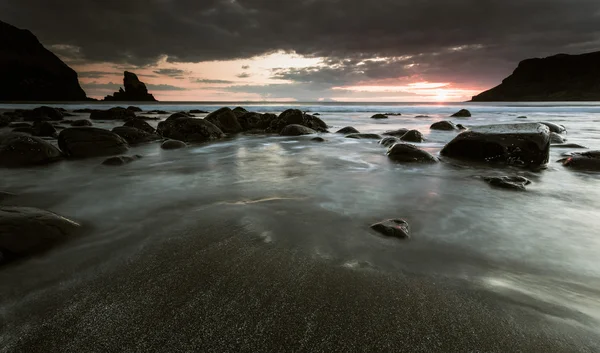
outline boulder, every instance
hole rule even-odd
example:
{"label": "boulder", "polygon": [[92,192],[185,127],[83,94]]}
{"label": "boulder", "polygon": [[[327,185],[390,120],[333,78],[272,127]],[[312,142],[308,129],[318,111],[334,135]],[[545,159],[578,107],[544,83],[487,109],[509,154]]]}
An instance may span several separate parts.
{"label": "boulder", "polygon": [[147,87],[144,83],[140,81],[136,74],[126,71],[125,70],[123,82],[125,89],[119,87],[119,91],[114,93],[113,95],[109,95],[104,98],[105,101],[127,101],[131,102],[138,101],[156,101],[152,94],[148,93]]}
{"label": "boulder", "polygon": [[95,120],[126,120],[130,118],[135,118],[136,116],[134,112],[130,110],[120,107],[115,107],[107,110],[97,110],[93,111],[90,115],[90,119]]}
{"label": "boulder", "polygon": [[219,128],[207,120],[194,118],[180,117],[180,118],[168,121],[164,121],[158,124],[157,133],[164,137],[187,142],[206,142],[220,139],[226,136]]}
{"label": "boulder", "polygon": [[138,129],[134,127],[123,126],[119,127],[112,128],[112,132],[122,137],[129,145],[133,145],[157,140],[161,138],[153,133],[149,133],[143,130]]}
{"label": "boulder", "polygon": [[120,166],[131,163],[132,162],[138,159],[139,159],[143,157],[140,155],[135,155],[131,156],[120,156],[110,157],[107,159],[103,161],[102,165],[111,166]]}
{"label": "boulder", "polygon": [[232,110],[232,111],[236,116],[237,117],[243,116],[245,114],[249,112],[244,108],[242,107],[237,107]]}
{"label": "boulder", "polygon": [[424,141],[424,136],[417,130],[410,130],[399,139],[406,142],[408,142],[419,143]]}
{"label": "boulder", "polygon": [[296,124],[292,124],[287,126],[280,132],[280,135],[285,136],[296,136],[312,134],[318,133],[316,131],[305,126]]}
{"label": "boulder", "polygon": [[390,112],[386,113],[383,115],[390,116],[400,116],[403,114],[399,113],[395,113]]}
{"label": "boulder", "polygon": [[207,111],[195,109],[189,111],[190,114],[208,114],[209,112]]}
{"label": "boulder", "polygon": [[127,107],[127,110],[135,112],[140,112],[144,111],[140,108],[135,106],[131,106]]}
{"label": "boulder", "polygon": [[360,133],[358,130],[351,126],[347,126],[337,131],[336,133],[343,134],[349,134],[356,133]]}
{"label": "boulder", "polygon": [[42,106],[28,111],[23,111],[21,114],[25,121],[58,121],[63,120],[64,116],[62,112],[58,109],[46,106]]}
{"label": "boulder", "polygon": [[88,127],[93,125],[91,121],[86,119],[79,119],[81,120],[76,120],[70,123],[71,126],[74,127],[83,127],[88,126]]}
{"label": "boulder", "polygon": [[397,238],[402,239],[410,238],[410,228],[408,222],[402,219],[390,219],[371,225],[370,228],[379,233],[385,236],[389,237],[393,237]]}
{"label": "boulder", "polygon": [[483,177],[482,179],[491,186],[493,187],[513,190],[524,191],[526,190],[525,186],[531,184],[530,180],[524,177],[518,176],[504,176],[498,177],[492,176],[494,177]]}
{"label": "boulder", "polygon": [[10,133],[0,134],[0,167],[20,167],[46,164],[60,160],[62,156],[59,150],[51,144],[37,137],[28,136],[20,133]]}
{"label": "boulder", "polygon": [[574,170],[600,172],[600,151],[586,151],[588,152],[573,153],[570,157],[560,160],[564,166]]}
{"label": "boulder", "polygon": [[76,113],[91,113],[97,110],[98,109],[85,108],[83,109],[77,109],[72,112]]}
{"label": "boulder", "polygon": [[19,133],[23,133],[32,135],[33,133],[33,129],[30,127],[18,127],[13,129],[12,128],[12,132]]}
{"label": "boulder", "polygon": [[148,111],[147,114],[155,114],[162,115],[169,114],[169,112],[161,110],[150,110],[152,111]]}
{"label": "boulder", "polygon": [[371,119],[388,119],[388,116],[383,114],[376,114],[372,116],[371,115]]}
{"label": "boulder", "polygon": [[311,141],[318,142],[323,142],[327,141],[323,138],[319,136],[312,138]]}
{"label": "boulder", "polygon": [[392,160],[398,162],[409,162],[432,163],[437,163],[437,158],[425,151],[420,149],[414,145],[403,143],[395,143],[387,152],[387,156]]}
{"label": "boulder", "polygon": [[187,145],[185,142],[177,140],[166,140],[161,144],[161,148],[167,150],[179,149],[187,147]]}
{"label": "boulder", "polygon": [[189,118],[194,117],[194,116],[185,112],[179,112],[172,114],[164,121],[170,121],[175,120],[181,118]]}
{"label": "boulder", "polygon": [[546,126],[550,129],[550,132],[553,132],[559,134],[566,132],[566,128],[562,125],[560,125],[548,122],[540,122],[540,124],[542,124]]}
{"label": "boulder", "polygon": [[384,132],[383,135],[390,136],[402,137],[403,136],[410,130],[402,128],[397,130],[389,131]]}
{"label": "boulder", "polygon": [[230,108],[225,107],[217,110],[211,113],[205,117],[205,121],[206,120],[212,123],[225,133],[238,133],[243,130],[240,124],[236,115]]}
{"label": "boulder", "polygon": [[399,139],[395,137],[389,136],[390,137],[386,137],[379,141],[379,145],[380,144],[388,148],[399,142],[401,141]]}
{"label": "boulder", "polygon": [[128,143],[120,136],[108,130],[92,127],[71,127],[61,131],[58,137],[58,144],[63,153],[67,156],[73,158],[82,158],[115,155],[125,153],[129,148]]}
{"label": "boulder", "polygon": [[12,119],[11,117],[6,115],[2,115],[1,117],[0,115],[0,128],[8,126],[11,123]]}
{"label": "boulder", "polygon": [[442,149],[441,155],[452,158],[485,163],[496,163],[528,167],[537,167],[545,165],[548,161],[550,145],[550,132],[546,126],[535,123],[528,123],[524,124],[503,124],[474,127],[472,130],[461,133]]}
{"label": "boulder", "polygon": [[552,144],[561,144],[565,142],[566,140],[560,134],[553,132],[551,132],[550,135],[550,140]]}
{"label": "boulder", "polygon": [[440,122],[433,123],[430,127],[431,130],[441,130],[448,131],[455,130],[458,128],[450,121],[438,121]]}
{"label": "boulder", "polygon": [[517,119],[527,119],[527,116],[518,116]]}
{"label": "boulder", "polygon": [[38,121],[34,122],[31,129],[32,129],[32,136],[47,137],[56,137],[57,133],[57,131],[55,127],[50,123],[46,121]]}
{"label": "boulder", "polygon": [[359,139],[373,139],[380,140],[383,138],[380,135],[372,133],[352,133],[354,134],[349,134],[345,136],[346,138]]}
{"label": "boulder", "polygon": [[466,130],[467,128],[461,124],[456,124],[456,128],[460,130]]}
{"label": "boulder", "polygon": [[297,109],[288,109],[280,114],[277,118],[271,120],[270,125],[267,131],[270,132],[280,133],[282,129],[289,125],[301,125],[317,131],[318,132],[327,132],[327,126],[322,120],[317,117],[311,115],[305,114],[301,111]]}
{"label": "boulder", "polygon": [[136,128],[146,132],[150,134],[154,134],[156,131],[150,124],[145,121],[141,119],[135,118],[126,121],[123,126]]}
{"label": "boulder", "polygon": [[238,122],[242,128],[243,131],[248,131],[257,129],[258,130],[263,130],[267,129],[270,125],[271,121],[277,117],[273,114],[267,115],[263,115],[258,113],[250,112],[237,117]]}
{"label": "boulder", "polygon": [[451,117],[470,117],[472,116],[470,111],[466,109],[462,109],[457,112],[451,115]]}
{"label": "boulder", "polygon": [[80,226],[78,223],[51,212],[30,207],[0,206],[0,254],[1,262],[31,256],[45,251],[69,239],[75,235]]}
{"label": "boulder", "polygon": [[429,118],[429,116],[427,115],[416,115],[415,118]]}

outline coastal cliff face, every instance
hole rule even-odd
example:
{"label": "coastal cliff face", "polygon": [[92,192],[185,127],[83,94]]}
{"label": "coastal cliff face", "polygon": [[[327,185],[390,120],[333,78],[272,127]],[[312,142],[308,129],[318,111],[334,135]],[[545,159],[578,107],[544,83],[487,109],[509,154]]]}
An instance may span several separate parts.
{"label": "coastal cliff face", "polygon": [[515,71],[498,86],[473,97],[471,101],[600,101],[600,51],[578,55],[560,54],[542,59],[538,58],[525,60],[521,62]]}
{"label": "coastal cliff face", "polygon": [[121,87],[117,93],[116,91],[113,95],[109,95],[104,98],[105,101],[157,101],[153,96],[153,95],[149,93],[145,84],[139,80],[136,74],[126,71],[124,73],[124,91]]}
{"label": "coastal cliff face", "polygon": [[41,44],[38,40],[30,31],[17,28],[0,20],[0,101],[77,101],[88,100],[78,81],[77,73]]}

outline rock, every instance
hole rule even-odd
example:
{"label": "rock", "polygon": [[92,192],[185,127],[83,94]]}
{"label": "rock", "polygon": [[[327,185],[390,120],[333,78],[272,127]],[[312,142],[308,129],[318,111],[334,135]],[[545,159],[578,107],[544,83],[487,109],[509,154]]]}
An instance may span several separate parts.
{"label": "rock", "polygon": [[150,124],[145,121],[141,119],[135,118],[126,121],[123,126],[136,128],[146,132],[150,134],[154,134],[156,131]]}
{"label": "rock", "polygon": [[462,109],[457,112],[451,115],[451,117],[470,117],[472,116],[470,111],[466,109]]}
{"label": "rock", "polygon": [[358,130],[351,126],[347,126],[337,131],[336,133],[345,134],[360,133]]}
{"label": "rock", "polygon": [[249,112],[244,108],[242,107],[237,107],[232,110],[232,111],[236,116],[237,117],[243,116],[245,114]]}
{"label": "rock", "polygon": [[586,149],[589,148],[578,144],[570,143],[566,143],[564,144],[552,144],[551,147],[556,148],[575,148],[582,149]]}
{"label": "rock", "polygon": [[402,219],[390,219],[371,225],[371,229],[385,236],[398,238],[403,239],[410,238],[410,228],[408,222]]}
{"label": "rock", "polygon": [[296,136],[312,134],[318,133],[314,130],[309,128],[302,125],[294,124],[293,124],[286,126],[280,133],[280,135],[285,136]]}
{"label": "rock", "polygon": [[383,138],[380,135],[371,133],[352,133],[354,134],[349,134],[345,136],[346,138],[359,139],[373,139],[380,140]]}
{"label": "rock", "polygon": [[169,114],[169,112],[161,110],[151,110],[153,111],[148,111],[147,114],[155,114],[162,115]]}
{"label": "rock", "polygon": [[179,149],[187,147],[187,145],[185,142],[177,140],[166,140],[168,141],[164,141],[161,145],[161,148],[167,150]]}
{"label": "rock", "polygon": [[540,124],[546,125],[550,130],[550,131],[558,134],[562,133],[566,131],[566,129],[564,126],[548,122],[540,122]]}
{"label": "rock", "polygon": [[410,130],[402,128],[404,129],[400,129],[392,131],[387,131],[383,133],[383,135],[390,136],[402,137],[403,136]]}
{"label": "rock", "polygon": [[194,116],[185,112],[178,112],[169,116],[166,120],[166,121],[170,121],[178,119],[183,117],[184,118],[189,118],[194,117]]}
{"label": "rock", "polygon": [[207,114],[210,112],[202,110],[194,109],[195,110],[190,110],[189,113],[192,114]]}
{"label": "rock", "polygon": [[527,116],[518,116],[517,119],[527,119]]}
{"label": "rock", "polygon": [[8,127],[13,128],[31,128],[32,125],[28,123],[22,122],[13,122],[8,124]]}
{"label": "rock", "polygon": [[326,140],[321,137],[317,136],[319,137],[315,137],[311,139],[311,141],[318,142],[325,142]]}
{"label": "rock", "polygon": [[120,166],[131,163],[132,162],[138,159],[142,158],[142,156],[140,155],[135,155],[133,156],[119,156],[111,157],[103,161],[102,165],[111,166]]}
{"label": "rock", "polygon": [[125,71],[124,74],[124,79],[123,81],[125,89],[119,88],[119,91],[114,93],[113,96],[109,95],[104,98],[105,101],[128,101],[132,102],[137,101],[156,101],[152,94],[149,94],[146,85],[138,79],[137,75],[131,72]]}
{"label": "rock", "polygon": [[200,119],[184,117],[180,117],[180,118],[168,121],[164,121],[158,124],[157,133],[164,137],[187,142],[206,142],[220,139],[226,136],[219,128],[210,122],[204,119]]}
{"label": "rock", "polygon": [[0,101],[81,101],[88,100],[78,81],[77,73],[69,67],[55,55],[44,47],[31,32],[17,28],[4,22],[0,21],[0,45],[2,55],[0,55]]}
{"label": "rock", "polygon": [[10,133],[0,134],[0,167],[19,167],[48,164],[56,161],[62,158],[60,151],[51,144],[37,137],[28,136],[20,133]]}
{"label": "rock", "polygon": [[82,119],[80,120],[76,120],[70,123],[72,124],[69,124],[73,127],[80,127],[91,126],[93,125],[91,121],[86,119]]}
{"label": "rock", "polygon": [[286,126],[291,125],[301,125],[317,131],[318,132],[327,132],[327,125],[320,119],[316,117],[311,115],[305,114],[301,111],[297,109],[288,109],[280,114],[277,118],[271,120],[269,127],[267,130],[269,132],[273,132],[280,133]]}
{"label": "rock", "polygon": [[19,133],[23,133],[32,135],[33,133],[33,129],[30,127],[18,127],[13,129],[12,132]]}
{"label": "rock", "polygon": [[572,156],[561,160],[558,162],[562,162],[563,166],[567,167],[571,169],[583,171],[592,171],[596,172],[600,171],[600,151],[589,151],[585,152],[573,153]]}
{"label": "rock", "polygon": [[565,139],[560,135],[554,132],[551,132],[550,135],[550,142],[553,144],[561,144],[565,142]]}
{"label": "rock", "polygon": [[437,158],[425,151],[420,149],[413,145],[409,144],[401,143],[397,143],[392,146],[387,152],[387,156],[392,160],[398,162],[411,162],[432,163],[437,163]]}
{"label": "rock", "polygon": [[399,139],[406,142],[410,142],[419,143],[424,141],[424,136],[417,130],[410,130],[404,135]]}
{"label": "rock", "polygon": [[58,121],[63,120],[64,116],[62,112],[54,108],[46,106],[42,106],[29,111],[23,111],[21,114],[25,121]]}
{"label": "rock", "polygon": [[50,123],[46,121],[38,121],[33,123],[32,130],[32,135],[34,136],[45,137],[56,137],[57,133],[57,131],[54,126]]}
{"label": "rock", "polygon": [[[0,202],[13,197],[17,196],[17,195],[12,193],[1,191],[0,192]],[[0,261],[1,263],[1,259]]]}
{"label": "rock", "polygon": [[521,61],[516,70],[508,77],[504,79],[500,85],[473,97],[472,101],[507,101],[511,102],[520,101],[600,101],[600,91],[598,87],[600,52],[594,52],[586,54],[574,55],[560,54],[542,59],[538,58]]}
{"label": "rock", "polygon": [[85,109],[79,109],[72,111],[75,113],[91,113],[97,110],[98,109],[83,108]]}
{"label": "rock", "polygon": [[0,118],[0,128],[8,126],[12,121],[12,118],[9,116],[5,115],[1,115]]}
{"label": "rock", "polygon": [[5,263],[8,260],[31,256],[45,251],[67,240],[76,234],[76,231],[81,227],[78,223],[51,212],[35,208],[29,207],[0,206],[0,256]]}
{"label": "rock", "polygon": [[440,121],[431,125],[430,128],[432,130],[441,130],[448,131],[455,130],[458,128],[450,121]]}
{"label": "rock", "polygon": [[526,190],[525,186],[531,184],[531,181],[526,178],[519,176],[503,176],[499,177],[483,177],[482,179],[492,187],[515,190],[524,191]]}
{"label": "rock", "polygon": [[277,116],[273,114],[262,114],[252,112],[246,113],[238,117],[237,119],[240,125],[245,132],[252,130],[261,130],[264,134],[264,132],[270,125],[273,119],[277,119]]}
{"label": "rock", "polygon": [[140,112],[144,111],[140,108],[135,106],[130,106],[126,108],[127,110],[135,112]]}
{"label": "rock", "polygon": [[90,119],[95,120],[126,120],[130,118],[135,118],[136,116],[134,112],[121,107],[116,107],[106,110],[97,110],[93,111],[90,115]]}
{"label": "rock", "polygon": [[400,140],[395,137],[394,137],[388,136],[390,137],[386,137],[379,141],[379,145],[380,144],[388,148],[399,142]]}
{"label": "rock", "polygon": [[474,127],[472,130],[461,133],[442,149],[441,155],[452,158],[485,163],[497,163],[520,166],[532,166],[536,167],[544,165],[548,162],[550,145],[550,132],[546,126],[535,123],[527,123],[525,124],[503,124]]}
{"label": "rock", "polygon": [[386,113],[383,115],[390,116],[400,116],[403,114],[399,113]]}
{"label": "rock", "polygon": [[[238,133],[242,131],[242,127],[238,121],[236,114],[229,108],[225,107],[211,113],[205,117],[205,121],[206,120],[212,123],[225,133]],[[239,109],[244,109],[238,107]],[[238,109],[238,113],[240,112]]]}
{"label": "rock", "polygon": [[388,119],[388,116],[383,114],[376,114],[372,116],[371,115],[371,119]]}
{"label": "rock", "polygon": [[145,120],[149,120],[158,121],[162,119],[159,117],[140,116],[136,116],[135,120],[136,119]]}
{"label": "rock", "polygon": [[319,116],[322,114],[318,113],[314,113],[311,115],[315,116]]}
{"label": "rock", "polygon": [[429,116],[427,115],[416,115],[415,118],[429,118]]}
{"label": "rock", "polygon": [[467,128],[461,124],[456,124],[456,128],[460,130],[466,130]]}
{"label": "rock", "polygon": [[120,136],[108,130],[92,127],[73,127],[62,130],[59,134],[58,139],[58,146],[66,156],[73,158],[82,158],[115,155],[125,153],[129,148],[128,143]]}
{"label": "rock", "polygon": [[143,130],[138,129],[134,127],[123,126],[119,127],[112,128],[112,132],[122,137],[129,145],[133,145],[157,140],[161,138],[153,133],[149,133]]}

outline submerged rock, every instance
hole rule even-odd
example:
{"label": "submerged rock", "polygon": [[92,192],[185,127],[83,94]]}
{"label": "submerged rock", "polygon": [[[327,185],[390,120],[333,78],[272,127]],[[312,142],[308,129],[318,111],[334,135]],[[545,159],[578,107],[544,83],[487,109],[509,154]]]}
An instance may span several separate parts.
{"label": "submerged rock", "polygon": [[123,126],[125,127],[129,127],[136,128],[140,130],[144,131],[150,134],[154,134],[156,131],[150,124],[143,120],[138,118],[134,118],[126,121]]}
{"label": "submerged rock", "polygon": [[410,228],[408,222],[402,219],[390,219],[371,225],[370,228],[379,233],[385,236],[397,238],[402,239],[410,238]]}
{"label": "submerged rock", "polygon": [[371,119],[388,119],[388,116],[383,114],[376,114],[372,116],[371,115]]}
{"label": "submerged rock", "polygon": [[492,187],[515,190],[524,191],[526,190],[525,186],[531,184],[530,180],[524,177],[518,176],[503,176],[499,177],[483,177],[482,179]]}
{"label": "submerged rock", "polygon": [[36,121],[32,126],[32,134],[33,136],[44,137],[56,137],[57,133],[57,131],[55,127],[50,123],[46,121]]}
{"label": "submerged rock", "polygon": [[161,145],[161,148],[167,150],[171,150],[185,148],[187,147],[187,144],[185,142],[177,140],[166,140],[168,141],[164,141]]}
{"label": "submerged rock", "polygon": [[37,137],[28,136],[20,133],[10,133],[0,134],[0,167],[21,167],[46,164],[54,162],[62,158],[60,151],[51,144]]}
{"label": "submerged rock", "polygon": [[400,116],[403,114],[399,113],[386,113],[383,115],[390,116]]}
{"label": "submerged rock", "polygon": [[410,130],[402,128],[397,130],[389,131],[384,132],[383,135],[390,136],[402,137],[403,136]]}
{"label": "submerged rock", "polygon": [[373,139],[380,140],[383,138],[380,135],[372,133],[352,133],[354,134],[349,134],[345,136],[346,138],[361,139]]}
{"label": "submerged rock", "polygon": [[462,109],[457,112],[451,115],[451,117],[470,117],[472,116],[470,111],[466,109]]}
{"label": "submerged rock", "polygon": [[424,137],[422,133],[417,130],[410,130],[399,139],[406,142],[408,142],[419,143],[424,141]]}
{"label": "submerged rock", "polygon": [[448,131],[455,130],[458,128],[450,121],[438,121],[440,122],[433,123],[430,127],[431,130],[443,130]]}
{"label": "submerged rock", "polygon": [[123,126],[119,127],[115,127],[111,131],[120,136],[127,141],[128,144],[132,145],[137,144],[154,141],[155,141],[161,138],[153,133],[149,133],[143,130],[134,127]]}
{"label": "submerged rock", "polygon": [[358,130],[351,126],[347,126],[337,131],[336,133],[343,134],[349,134],[356,133],[360,133]]}
{"label": "submerged rock", "polygon": [[108,130],[92,127],[71,127],[61,131],[58,137],[58,144],[63,153],[67,156],[73,158],[81,158],[105,156],[120,154],[126,152],[129,148],[128,143],[120,136]]}
{"label": "submerged rock", "polygon": [[134,112],[121,107],[115,107],[107,110],[97,110],[93,111],[90,115],[90,120],[126,120],[130,118],[135,118],[136,116]]}
{"label": "submerged rock", "polygon": [[518,116],[517,119],[527,119],[527,116]]}
{"label": "submerged rock", "polygon": [[389,136],[390,137],[386,137],[379,141],[379,145],[380,144],[388,148],[399,142],[400,140],[395,137]]}
{"label": "submerged rock", "polygon": [[0,206],[0,263],[9,260],[33,255],[47,250],[56,245],[68,240],[81,227],[78,223],[51,212],[35,208],[29,207]]}
{"label": "submerged rock", "polygon": [[546,126],[535,123],[528,123],[524,124],[506,124],[490,125],[475,127],[471,130],[462,133],[457,136],[440,151],[442,156],[471,161],[489,163],[497,163],[520,166],[542,166],[548,162],[550,146],[550,132]]}
{"label": "submerged rock", "polygon": [[404,143],[395,143],[387,152],[387,156],[392,160],[398,162],[409,162],[432,163],[437,163],[437,158],[432,155],[428,152],[424,151],[413,145]]}
{"label": "submerged rock", "polygon": [[316,131],[307,127],[300,125],[296,124],[292,124],[287,126],[280,132],[280,135],[285,136],[296,136],[312,134],[318,133]]}
{"label": "submerged rock", "polygon": [[319,136],[312,138],[311,141],[318,142],[323,142],[327,141],[323,138]]}
{"label": "submerged rock", "polygon": [[589,151],[585,152],[572,153],[572,156],[561,160],[558,162],[562,162],[563,166],[567,167],[571,169],[583,171],[592,171],[596,172],[600,171],[600,151]]}
{"label": "submerged rock", "polygon": [[567,140],[557,133],[553,132],[551,132],[550,135],[550,140],[552,144],[561,144],[565,142]]}
{"label": "submerged rock", "polygon": [[88,127],[93,125],[91,121],[86,119],[82,119],[80,120],[76,120],[70,123],[71,126],[74,127],[83,127],[88,126]]}
{"label": "submerged rock", "polygon": [[564,126],[548,122],[540,122],[540,124],[542,124],[548,127],[550,131],[551,132],[555,133],[560,134],[566,131],[566,129]]}
{"label": "submerged rock", "polygon": [[236,114],[229,108],[225,107],[217,110],[211,113],[207,116],[204,119],[212,123],[219,128],[222,132],[227,133],[238,133],[243,131],[242,127],[238,121]]}
{"label": "submerged rock", "polygon": [[140,112],[144,111],[140,108],[135,106],[130,106],[125,109],[135,112]]}
{"label": "submerged rock", "polygon": [[102,165],[111,166],[119,166],[123,165],[128,164],[138,159],[142,158],[142,156],[140,155],[135,155],[133,156],[119,156],[111,157],[103,161]]}
{"label": "submerged rock", "polygon": [[207,111],[195,109],[189,111],[190,114],[208,114],[209,112]]}
{"label": "submerged rock", "polygon": [[551,147],[556,148],[574,148],[583,149],[587,149],[588,147],[573,143],[566,143],[564,144],[552,144]]}
{"label": "submerged rock", "polygon": [[177,119],[164,121],[158,124],[157,133],[166,138],[188,142],[194,142],[199,143],[217,140],[225,137],[224,133],[216,126],[210,122],[204,119],[191,118],[187,117],[181,117]]}

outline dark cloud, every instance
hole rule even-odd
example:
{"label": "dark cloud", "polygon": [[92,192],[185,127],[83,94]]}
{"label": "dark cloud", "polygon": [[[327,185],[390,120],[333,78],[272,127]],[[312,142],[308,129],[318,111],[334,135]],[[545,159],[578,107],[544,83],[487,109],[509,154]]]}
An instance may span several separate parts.
{"label": "dark cloud", "polygon": [[187,71],[179,69],[160,69],[153,71],[153,72],[159,75],[167,76],[172,77],[178,79],[183,79],[185,75],[189,74]]}
{"label": "dark cloud", "polygon": [[226,80],[212,79],[194,79],[191,81],[195,83],[210,84],[232,84],[235,82],[233,81]]}
{"label": "dark cloud", "polygon": [[79,78],[90,78],[94,79],[101,78],[107,76],[111,76],[120,75],[123,73],[119,72],[115,72],[97,71],[86,71],[82,72],[78,73]]}
{"label": "dark cloud", "polygon": [[[13,24],[32,30],[44,43],[58,45],[72,57],[92,61],[148,65],[167,55],[169,61],[193,62],[245,58],[281,50],[307,56],[356,61],[372,58],[411,56],[424,77],[438,76],[452,78],[466,73],[473,77],[492,77],[496,80],[510,72],[518,61],[533,56],[544,56],[561,52],[582,52],[597,49],[600,45],[600,1],[592,0],[383,0],[366,2],[362,0],[312,0],[296,1],[266,0],[127,0],[64,0],[59,3],[43,0],[0,1],[0,13]],[[350,77],[358,74],[349,63],[329,71],[317,72],[280,72],[275,75],[304,82],[303,73],[314,76],[332,75],[338,71]],[[395,68],[394,75],[407,75],[401,63],[375,62],[371,66]],[[451,52],[449,48],[478,45],[478,50]],[[379,77],[377,69],[372,67],[359,75]],[[68,18],[68,21],[48,21],[49,18]]]}
{"label": "dark cloud", "polygon": [[243,70],[247,70],[251,67],[248,65],[243,65],[242,68]]}
{"label": "dark cloud", "polygon": [[[105,91],[105,90],[116,91],[123,85],[112,82],[104,83],[92,82],[90,83],[82,83],[81,85],[84,90]],[[166,91],[182,91],[186,90],[186,88],[169,85],[163,84],[146,84],[147,90]]]}
{"label": "dark cloud", "polygon": [[236,76],[236,77],[241,78],[248,78],[252,76],[248,73],[244,72],[242,73],[241,73],[237,75]]}

